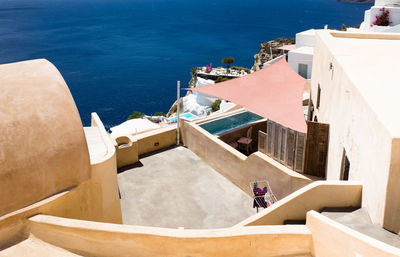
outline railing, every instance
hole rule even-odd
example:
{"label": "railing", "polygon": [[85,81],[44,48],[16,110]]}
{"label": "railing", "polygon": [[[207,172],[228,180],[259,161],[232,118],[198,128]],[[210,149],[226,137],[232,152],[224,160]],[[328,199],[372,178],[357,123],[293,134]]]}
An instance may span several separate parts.
{"label": "railing", "polygon": [[298,172],[303,173],[304,169],[305,150],[306,140],[306,134],[291,129],[274,122],[268,119],[267,124],[267,133],[260,131],[258,133],[258,151],[259,151],[271,157],[289,168]]}

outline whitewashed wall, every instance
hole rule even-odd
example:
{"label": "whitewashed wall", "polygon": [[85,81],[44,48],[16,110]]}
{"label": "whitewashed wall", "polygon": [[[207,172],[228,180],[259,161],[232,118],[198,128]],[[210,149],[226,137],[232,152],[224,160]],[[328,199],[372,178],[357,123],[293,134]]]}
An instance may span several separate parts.
{"label": "whitewashed wall", "polygon": [[[335,59],[326,44],[329,39],[328,33],[322,35],[317,33],[315,44],[313,74],[311,82],[311,98],[315,107],[317,100],[318,84],[321,89],[320,105],[319,109],[315,108],[315,113],[318,117],[319,122],[330,124],[330,130],[327,175],[328,180],[340,180],[343,151],[345,149],[350,162],[350,169],[349,180],[362,181],[363,187],[362,206],[367,209],[373,222],[383,224],[385,210],[388,175],[390,170],[392,138],[370,106],[360,94],[357,88],[349,78],[347,73]],[[331,61],[334,68],[333,76],[329,68]]]}

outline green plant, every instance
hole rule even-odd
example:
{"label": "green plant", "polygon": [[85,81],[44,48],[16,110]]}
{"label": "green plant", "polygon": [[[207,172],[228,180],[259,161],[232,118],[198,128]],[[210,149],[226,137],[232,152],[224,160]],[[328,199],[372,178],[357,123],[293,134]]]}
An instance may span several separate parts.
{"label": "green plant", "polygon": [[156,112],[155,111],[154,116],[161,116],[165,117],[167,115],[165,113],[161,112]]}
{"label": "green plant", "polygon": [[390,24],[389,17],[390,11],[385,9],[386,8],[382,8],[378,10],[382,13],[380,15],[376,15],[375,17],[376,19],[374,23],[372,25],[371,23],[371,28],[373,25],[382,26],[389,26]]}
{"label": "green plant", "polygon": [[223,63],[227,65],[227,69],[228,71],[230,66],[233,62],[234,64],[234,58],[232,57],[225,57],[222,59],[222,63]]}
{"label": "green plant", "polygon": [[145,114],[137,111],[134,112],[134,113],[128,116],[127,120],[139,118],[141,118],[145,116]]}
{"label": "green plant", "polygon": [[242,70],[243,70],[247,73],[250,74],[250,72],[251,74],[250,69],[244,67],[232,66],[231,68],[236,70],[240,72]]}
{"label": "green plant", "polygon": [[217,99],[211,106],[212,111],[214,112],[220,110],[220,108],[221,100],[219,99]]}
{"label": "green plant", "polygon": [[231,79],[232,78],[222,77],[218,77],[216,81],[214,82],[216,83],[223,82]]}

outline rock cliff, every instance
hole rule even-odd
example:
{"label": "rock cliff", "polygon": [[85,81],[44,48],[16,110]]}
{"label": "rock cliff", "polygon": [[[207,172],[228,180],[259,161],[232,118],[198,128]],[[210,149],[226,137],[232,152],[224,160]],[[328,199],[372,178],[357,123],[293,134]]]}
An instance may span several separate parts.
{"label": "rock cliff", "polygon": [[[252,68],[255,71],[260,69],[264,63],[268,61],[281,55],[282,55],[282,50],[274,49],[276,48],[285,45],[291,44],[295,44],[295,39],[293,38],[279,38],[274,40],[265,42],[260,45],[260,52],[255,55],[254,56],[255,62]],[[271,55],[271,51],[272,53],[272,58]]]}

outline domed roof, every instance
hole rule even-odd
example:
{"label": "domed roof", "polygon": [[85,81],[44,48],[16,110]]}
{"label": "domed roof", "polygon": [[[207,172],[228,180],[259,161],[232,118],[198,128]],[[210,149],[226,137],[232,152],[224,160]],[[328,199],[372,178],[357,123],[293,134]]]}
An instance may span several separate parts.
{"label": "domed roof", "polygon": [[48,61],[43,59],[16,63],[0,65],[0,186],[1,190],[0,199],[0,215],[11,212],[34,203],[59,192],[79,184],[90,177],[90,162],[87,144],[79,114],[73,99],[65,82],[58,70]]}

